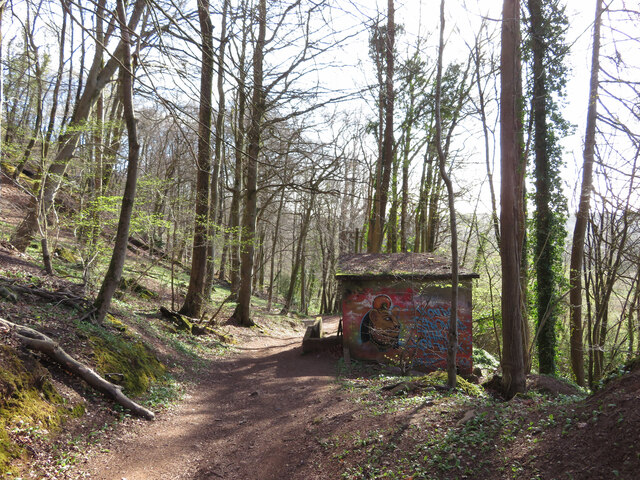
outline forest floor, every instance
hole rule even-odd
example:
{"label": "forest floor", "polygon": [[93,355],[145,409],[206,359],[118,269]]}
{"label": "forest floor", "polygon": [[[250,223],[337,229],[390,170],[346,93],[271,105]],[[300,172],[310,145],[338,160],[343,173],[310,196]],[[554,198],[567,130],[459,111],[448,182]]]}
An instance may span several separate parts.
{"label": "forest floor", "polygon": [[[144,300],[126,291],[112,306],[115,321],[101,328],[80,321],[78,312],[27,293],[11,300],[0,297],[0,317],[38,329],[57,340],[70,353],[93,368],[111,373],[121,371],[99,363],[104,356],[103,344],[124,349],[142,342],[166,368],[167,378],[157,377],[137,399],[157,414],[152,423],[134,417],[39,354],[24,349],[5,331],[0,331],[0,461],[6,444],[11,447],[12,465],[0,473],[0,479],[106,479],[110,480],[185,479],[348,479],[630,479],[638,478],[640,459],[640,364],[632,365],[590,396],[556,377],[529,376],[527,393],[505,403],[490,389],[466,384],[454,392],[442,390],[442,374],[402,376],[392,367],[354,361],[346,365],[339,350],[302,355],[301,346],[305,319],[295,315],[283,316],[267,311],[264,301],[256,297],[251,305],[257,326],[247,330],[227,321],[233,306],[225,304],[216,327],[233,341],[226,344],[209,335],[196,336],[170,330],[157,312],[160,305],[171,306],[171,290],[156,262],[130,252],[126,275],[135,275],[158,296]],[[36,249],[20,255],[7,246],[8,231],[18,222],[26,199],[13,188],[4,184],[0,205],[0,280],[57,292],[66,291],[82,294],[75,267],[54,258],[56,270],[64,275],[44,276]],[[58,399],[73,416],[56,424],[32,412],[14,419],[6,410],[23,397],[14,390],[10,399],[3,397],[12,385],[3,375],[17,365],[36,366],[38,387],[46,376],[61,395]],[[229,291],[220,286],[214,294],[214,306],[224,299]],[[338,317],[325,317],[326,330],[336,331]]]}
{"label": "forest floor", "polygon": [[[313,461],[321,447],[317,440],[325,425],[355,414],[357,407],[343,400],[335,380],[337,356],[333,352],[301,355],[301,337],[262,335],[252,338],[238,348],[236,352],[211,364],[179,405],[162,415],[155,422],[132,422],[132,428],[121,428],[92,449],[78,466],[77,477],[86,471],[90,478],[142,480],[167,479],[260,479],[327,478]],[[330,329],[336,331],[338,318],[327,319]]]}
{"label": "forest floor", "polygon": [[[124,480],[181,479],[373,479],[378,478],[411,479],[635,479],[640,468],[640,369],[622,376],[586,399],[558,380],[537,376],[529,377],[530,392],[507,403],[485,394],[479,397],[462,392],[448,393],[423,382],[422,377],[399,377],[381,366],[354,362],[347,367],[335,352],[301,355],[302,330],[298,328],[271,333],[252,332],[235,336],[241,343],[232,353],[203,364],[180,401],[160,411],[155,422],[126,417],[104,429],[90,442],[79,442],[74,462],[62,470],[55,466],[39,471],[45,478]],[[337,317],[324,319],[330,331],[337,327]]]}

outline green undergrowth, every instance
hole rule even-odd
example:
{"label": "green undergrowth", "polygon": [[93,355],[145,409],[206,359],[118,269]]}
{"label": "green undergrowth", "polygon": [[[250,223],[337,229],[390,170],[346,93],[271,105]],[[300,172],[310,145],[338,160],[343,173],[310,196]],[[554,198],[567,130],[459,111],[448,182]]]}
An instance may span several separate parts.
{"label": "green undergrowth", "polygon": [[[177,354],[193,362],[192,367],[199,369],[207,367],[211,358],[220,357],[234,350],[235,341],[231,335],[226,337],[222,331],[219,335],[194,335],[185,331],[177,331],[170,322],[157,319],[157,312],[142,312],[130,314],[130,320],[137,330],[143,332],[145,336],[155,337],[162,343],[172,349]],[[175,361],[166,365],[174,370],[183,368],[182,362],[175,356]],[[117,319],[113,328],[120,329]],[[214,327],[212,331],[219,332]],[[226,338],[227,342],[220,339]]]}
{"label": "green undergrowth", "polygon": [[18,459],[26,459],[27,453],[25,448],[16,438],[46,437],[50,434],[58,431],[65,419],[71,416],[80,416],[84,411],[82,405],[73,406],[67,405],[51,383],[48,371],[30,356],[19,357],[15,350],[5,345],[0,345],[0,474],[4,476],[14,473],[11,468],[12,462]]}
{"label": "green undergrowth", "polygon": [[449,392],[443,392],[443,387],[447,382],[447,373],[440,370],[417,376],[404,376],[388,375],[376,365],[355,361],[347,368],[341,360],[339,364],[338,381],[343,387],[351,391],[359,391],[363,396],[380,395],[386,394],[394,397],[415,395],[438,390],[443,394],[476,397],[483,397],[487,395],[481,386],[472,383],[457,375],[457,388]]}
{"label": "green undergrowth", "polygon": [[417,435],[415,447],[399,462],[400,470],[415,479],[442,478],[486,478],[499,471],[502,478],[519,478],[523,467],[515,457],[509,453],[514,444],[521,445],[517,448],[527,451],[533,449],[537,443],[544,440],[546,431],[560,424],[566,429],[574,428],[571,406],[581,399],[581,396],[553,397],[536,394],[532,394],[510,402],[501,402],[491,399],[484,399],[473,402],[466,402],[464,406],[469,415],[468,420],[457,424],[452,428],[436,430],[430,435]]}
{"label": "green undergrowth", "polygon": [[63,262],[70,264],[77,264],[81,262],[81,260],[71,249],[66,247],[62,245],[57,245],[53,253],[55,257],[59,259]]}
{"label": "green undergrowth", "polygon": [[606,385],[612,381],[617,379],[627,374],[635,371],[640,369],[640,356],[636,356],[626,361],[624,364],[619,365],[617,368],[610,370],[603,375],[603,378],[596,384],[595,389],[597,390],[602,388]]}
{"label": "green undergrowth", "polygon": [[[411,377],[389,376],[379,372],[381,368],[353,361],[351,367],[342,366],[338,376],[339,382],[349,393],[350,400],[362,406],[358,425],[359,429],[319,441],[328,454],[343,465],[342,478],[351,480],[378,479],[414,479],[494,478],[497,472],[500,478],[518,478],[524,467],[510,450],[533,451],[537,443],[545,439],[548,431],[561,426],[562,436],[577,426],[576,405],[585,395],[550,395],[532,391],[509,402],[504,402],[488,396],[481,387],[458,377],[458,388],[452,392],[442,388],[447,379],[446,372],[439,371],[422,376]],[[392,424],[377,417],[394,414]]]}
{"label": "green undergrowth", "polygon": [[474,347],[472,355],[473,366],[478,367],[484,371],[489,372],[493,372],[498,369],[500,363],[498,359],[485,350],[478,347]]}
{"label": "green undergrowth", "polygon": [[[424,387],[432,387],[434,388],[447,384],[447,373],[443,371],[434,371],[422,377],[417,378],[418,385]],[[485,396],[485,390],[480,386],[472,383],[460,376],[457,376],[457,381],[456,390],[471,397],[481,397]]]}

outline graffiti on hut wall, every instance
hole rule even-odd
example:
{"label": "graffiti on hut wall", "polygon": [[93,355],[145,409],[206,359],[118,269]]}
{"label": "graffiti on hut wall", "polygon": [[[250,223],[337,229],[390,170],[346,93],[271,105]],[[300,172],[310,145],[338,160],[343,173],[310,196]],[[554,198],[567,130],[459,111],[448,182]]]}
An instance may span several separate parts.
{"label": "graffiti on hut wall", "polygon": [[372,342],[380,351],[384,351],[390,348],[397,348],[399,345],[399,339],[401,326],[394,311],[391,298],[387,295],[378,295],[373,299],[372,307],[363,317],[360,324],[360,337],[363,342]]}
{"label": "graffiti on hut wall", "polygon": [[[429,370],[446,367],[448,325],[451,305],[449,299],[450,289],[432,287],[419,291],[409,288],[368,288],[348,294],[343,300],[343,324],[345,340],[355,358],[385,361],[403,352],[409,352],[416,366]],[[457,354],[457,364],[461,373],[470,373],[472,366],[471,355],[472,351],[471,316],[470,298],[465,291],[461,289],[457,319],[459,339],[459,348]]]}

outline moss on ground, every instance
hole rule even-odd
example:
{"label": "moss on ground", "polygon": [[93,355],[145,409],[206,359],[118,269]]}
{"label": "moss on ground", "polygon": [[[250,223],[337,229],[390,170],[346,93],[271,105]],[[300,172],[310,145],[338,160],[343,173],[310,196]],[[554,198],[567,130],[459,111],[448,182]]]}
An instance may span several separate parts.
{"label": "moss on ground", "polygon": [[[49,435],[57,433],[67,418],[83,416],[85,409],[84,404],[68,405],[50,381],[49,372],[32,356],[19,354],[14,348],[0,344],[0,478],[19,476],[21,472],[19,465],[29,465],[29,451],[23,445],[24,438],[50,438]],[[99,373],[120,384],[127,395],[136,396],[148,391],[152,383],[164,378],[167,370],[147,345],[130,333],[129,329],[113,332],[98,326],[78,321],[76,326],[85,333],[91,347],[96,369]],[[109,322],[115,328],[125,325],[112,317]]]}
{"label": "moss on ground", "polygon": [[71,249],[58,245],[54,251],[54,255],[64,262],[71,264],[78,264],[81,260]]}
{"label": "moss on ground", "polygon": [[103,332],[102,334],[93,334],[88,338],[92,346],[97,369],[100,374],[107,375],[112,379],[119,378],[118,382],[123,388],[124,393],[131,396],[137,396],[147,391],[152,382],[162,379],[166,373],[166,368],[157,358],[148,346],[141,341],[133,338]]}
{"label": "moss on ground", "polygon": [[129,333],[128,327],[123,322],[119,320],[108,312],[104,321],[104,324],[120,332]]}
{"label": "moss on ground", "polygon": [[[457,390],[467,395],[474,397],[480,397],[485,396],[485,391],[481,386],[471,383],[459,375],[457,377]],[[436,387],[447,383],[447,372],[439,370],[430,373],[422,377],[418,377],[418,381],[424,386],[429,386]]]}
{"label": "moss on ground", "polygon": [[69,412],[63,405],[63,400],[49,380],[49,372],[36,361],[30,357],[20,358],[13,349],[5,345],[0,345],[0,474],[5,475],[13,460],[27,456],[24,448],[13,441],[9,433],[23,430],[32,432],[37,431],[56,432]]}
{"label": "moss on ground", "polygon": [[[158,294],[139,283],[136,279],[128,278],[123,277],[120,282],[119,287],[120,292],[128,291],[134,294],[139,298],[145,300],[150,300],[158,298]],[[122,297],[122,293],[116,293],[121,299]]]}

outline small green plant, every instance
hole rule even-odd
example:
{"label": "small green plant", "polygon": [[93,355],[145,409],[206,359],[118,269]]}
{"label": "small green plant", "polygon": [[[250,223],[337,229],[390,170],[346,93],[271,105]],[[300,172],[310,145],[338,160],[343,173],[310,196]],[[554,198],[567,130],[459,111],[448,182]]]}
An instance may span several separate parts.
{"label": "small green plant", "polygon": [[150,387],[145,400],[146,405],[153,409],[166,408],[184,396],[184,386],[180,384],[168,375],[162,382],[153,383]]}

